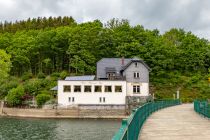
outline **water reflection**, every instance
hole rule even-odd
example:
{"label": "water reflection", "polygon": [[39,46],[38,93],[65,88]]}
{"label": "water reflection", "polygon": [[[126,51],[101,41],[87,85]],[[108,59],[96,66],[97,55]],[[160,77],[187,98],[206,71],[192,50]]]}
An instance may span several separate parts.
{"label": "water reflection", "polygon": [[111,139],[111,138],[118,129],[120,126],[120,121],[112,120],[89,120],[67,119],[36,119],[4,118],[0,118],[0,139],[3,140],[107,140]]}

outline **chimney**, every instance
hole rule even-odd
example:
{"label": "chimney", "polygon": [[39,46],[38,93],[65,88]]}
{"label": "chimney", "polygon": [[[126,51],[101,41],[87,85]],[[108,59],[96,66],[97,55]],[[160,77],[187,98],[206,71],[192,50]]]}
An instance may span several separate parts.
{"label": "chimney", "polygon": [[124,55],[121,59],[121,65],[124,65]]}

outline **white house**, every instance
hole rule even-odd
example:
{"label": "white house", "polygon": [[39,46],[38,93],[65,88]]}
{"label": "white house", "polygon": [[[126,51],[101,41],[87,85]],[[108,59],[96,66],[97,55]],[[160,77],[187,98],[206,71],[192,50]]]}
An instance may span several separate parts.
{"label": "white house", "polygon": [[60,106],[83,105],[126,105],[126,97],[135,97],[144,98],[149,96],[149,74],[150,68],[145,64],[143,60],[135,58],[131,59],[117,58],[104,58],[97,62],[97,72],[96,76],[92,75],[66,77],[66,80],[58,80],[58,103]]}

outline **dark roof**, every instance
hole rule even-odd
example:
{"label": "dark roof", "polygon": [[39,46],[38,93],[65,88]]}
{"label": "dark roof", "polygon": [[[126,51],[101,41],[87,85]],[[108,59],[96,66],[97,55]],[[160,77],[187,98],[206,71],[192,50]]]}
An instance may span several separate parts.
{"label": "dark roof", "polygon": [[139,62],[143,64],[150,72],[151,70],[151,68],[141,59],[137,59],[139,58],[134,57],[128,64],[123,67],[122,66],[122,71],[123,71],[129,67],[133,62]]}
{"label": "dark roof", "polygon": [[65,78],[66,81],[85,81],[94,80],[95,79],[95,75],[86,75],[82,76],[70,76]]}
{"label": "dark roof", "polygon": [[116,71],[115,67],[107,67],[105,68],[106,72],[116,72]]}
{"label": "dark roof", "polygon": [[[113,68],[114,67],[116,71],[123,71],[133,62],[139,62],[143,64],[150,72],[151,70],[147,64],[141,59],[137,57],[132,57],[134,58],[124,58],[124,64],[123,66],[122,64],[122,60],[123,58],[103,58],[97,62],[97,63],[102,61],[106,67]],[[106,68],[104,69],[107,70]]]}

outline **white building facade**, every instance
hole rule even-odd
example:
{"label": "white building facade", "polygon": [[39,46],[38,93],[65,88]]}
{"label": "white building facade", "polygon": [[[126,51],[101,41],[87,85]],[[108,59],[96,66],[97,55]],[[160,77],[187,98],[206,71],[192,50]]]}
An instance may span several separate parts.
{"label": "white building facade", "polygon": [[[78,76],[68,77],[64,80],[58,80],[58,102],[59,106],[66,107],[76,105],[126,105],[126,97],[145,97],[149,96],[149,69],[147,65],[141,60],[137,59],[118,59],[111,58],[107,59],[101,60],[97,63],[97,73],[96,78],[93,76]],[[119,65],[116,68],[113,64]],[[109,61],[113,62],[106,65]]]}
{"label": "white building facade", "polygon": [[96,80],[90,81],[71,81],[59,80],[58,83],[58,104],[66,106],[78,104],[83,105],[95,105],[99,104],[104,105],[110,104],[111,105],[124,105],[125,103],[126,91],[126,81],[94,81]]}

